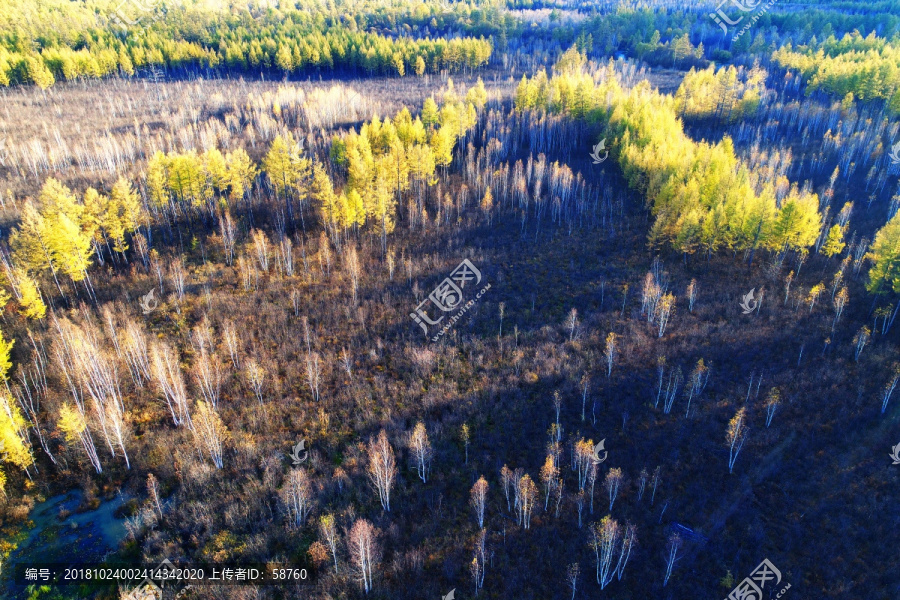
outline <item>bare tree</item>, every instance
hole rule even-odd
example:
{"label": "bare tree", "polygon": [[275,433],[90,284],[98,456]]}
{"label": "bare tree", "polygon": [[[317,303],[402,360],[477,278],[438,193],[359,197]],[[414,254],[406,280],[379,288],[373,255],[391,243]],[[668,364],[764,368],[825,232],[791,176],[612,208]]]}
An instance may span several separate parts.
{"label": "bare tree", "polygon": [[577,314],[577,309],[573,308],[570,312],[567,318],[566,323],[566,327],[569,331],[569,341],[573,341],[578,323]]}
{"label": "bare tree", "polygon": [[689,415],[692,400],[695,396],[699,396],[705,388],[707,384],[709,376],[709,370],[701,357],[698,361],[690,377],[690,386],[687,391],[688,393],[688,401],[685,416]]}
{"label": "bare tree", "polygon": [[211,404],[214,408],[218,408],[218,403],[221,391],[221,370],[218,358],[210,352],[207,343],[199,344],[197,356],[193,366],[193,373],[196,384],[200,391],[205,401]]}
{"label": "bare tree", "polygon": [[179,302],[183,301],[185,293],[186,280],[186,276],[181,259],[176,259],[171,261],[169,269],[169,274]]}
{"label": "bare tree", "polygon": [[143,327],[133,320],[125,317],[118,331],[119,344],[124,358],[132,378],[136,386],[143,387],[145,383],[151,381],[151,367],[146,336]]}
{"label": "bare tree", "polygon": [[179,362],[173,350],[164,342],[155,342],[151,348],[152,367],[154,380],[159,391],[165,399],[174,423],[177,426],[184,424],[190,426],[190,417],[187,400],[187,394]]}
{"label": "bare tree", "polygon": [[424,423],[420,421],[415,425],[414,430],[410,436],[409,444],[417,474],[422,481],[426,483],[433,455],[433,451]]}
{"label": "bare tree", "polygon": [[566,579],[567,586],[572,590],[572,595],[570,600],[574,600],[577,589],[577,585],[580,572],[579,563],[575,562],[567,566]]}
{"label": "bare tree", "polygon": [[346,260],[346,265],[347,272],[351,279],[353,304],[356,305],[358,302],[359,280],[361,271],[360,263],[357,251],[355,247],[351,247],[349,252],[345,254]]}
{"label": "bare tree", "polygon": [[670,371],[668,382],[664,398],[664,413],[669,414],[676,398],[678,390],[683,380],[682,372],[680,367],[677,367],[674,371]]}
{"label": "bare tree", "polygon": [[857,363],[862,351],[867,344],[870,338],[871,330],[867,326],[863,326],[857,333],[853,341],[855,345],[855,354],[854,358]]}
{"label": "bare tree", "polygon": [[222,323],[222,334],[223,342],[228,351],[234,369],[240,369],[239,352],[239,343],[237,333],[232,323],[227,321]]}
{"label": "bare tree", "polygon": [[479,528],[484,528],[484,518],[487,498],[488,484],[482,475],[472,487],[470,501],[475,511],[477,524]]}
{"label": "bare tree", "polygon": [[296,528],[304,524],[313,504],[313,488],[308,475],[304,469],[294,468],[289,471],[287,480],[280,493],[281,500],[284,504],[289,519]]}
{"label": "bare tree", "polygon": [[318,402],[320,398],[321,370],[321,363],[319,354],[316,352],[311,352],[307,354],[306,363],[306,372],[307,382],[310,388],[314,401]]}
{"label": "bare tree", "polygon": [[511,492],[515,486],[515,482],[512,470],[511,471],[505,464],[501,469],[500,473],[501,479],[501,483],[507,503],[508,508],[508,512],[511,511]]}
{"label": "bare tree", "polygon": [[347,535],[347,541],[353,575],[360,583],[365,593],[367,594],[373,589],[373,572],[381,557],[381,551],[378,541],[378,530],[368,521],[364,519],[357,519]]}
{"label": "bare tree", "polygon": [[219,220],[220,229],[224,250],[226,265],[231,266],[234,261],[234,252],[236,241],[236,231],[230,213],[226,210]]}
{"label": "bare tree", "polygon": [[468,447],[470,443],[470,429],[467,423],[463,423],[461,430],[461,437],[464,445],[465,457],[465,464],[468,464]]}
{"label": "bare tree", "polygon": [[615,571],[618,580],[621,580],[624,574],[624,570],[629,559],[634,546],[637,542],[636,537],[636,526],[630,523],[626,523],[622,538],[622,543]]}
{"label": "bare tree", "polygon": [[881,414],[884,414],[889,401],[900,379],[900,363],[895,363],[892,367],[892,374],[891,378],[887,383],[883,391]]}
{"label": "bare tree", "polygon": [[264,232],[260,230],[254,229],[251,232],[255,255],[260,268],[264,272],[268,272],[269,265],[270,245],[268,238]]}
{"label": "bare tree", "polygon": [[611,377],[611,372],[617,356],[617,346],[616,341],[618,336],[611,331],[606,338],[604,355],[607,363],[607,377]]}
{"label": "bare tree", "polygon": [[651,507],[655,499],[655,494],[659,480],[660,473],[661,469],[659,465],[655,469],[653,475],[652,484]]}
{"label": "bare tree", "polygon": [[667,547],[667,554],[666,571],[663,585],[666,586],[670,578],[674,564],[677,559],[678,550],[679,550],[682,544],[682,540],[679,535],[673,533],[669,539]]}
{"label": "bare tree", "polygon": [[352,380],[352,374],[353,360],[346,347],[343,347],[341,353],[341,365],[344,369],[350,379]]}
{"label": "bare tree", "polygon": [[594,493],[595,485],[597,478],[599,465],[592,461],[588,471],[587,480],[590,486],[590,511],[593,515],[594,505]]}
{"label": "bare tree", "polygon": [[368,472],[371,483],[377,490],[383,510],[390,511],[390,495],[397,476],[397,468],[393,450],[389,442],[385,431],[381,430],[377,438],[370,441],[368,448]]}
{"label": "bare tree", "polygon": [[114,441],[121,451],[126,463],[126,469],[130,469],[130,461],[125,446],[125,441],[130,437],[131,431],[128,422],[128,416],[117,403],[109,402],[105,405],[106,421]]}
{"label": "bare tree", "polygon": [[581,378],[580,382],[582,389],[582,403],[581,420],[584,421],[585,419],[586,397],[587,398],[589,387],[589,377],[586,372]]}
{"label": "bare tree", "polygon": [[582,526],[582,518],[585,502],[586,495],[585,490],[581,489],[575,495],[575,500],[578,517],[578,528],[580,529]]}
{"label": "bare tree", "polygon": [[333,558],[336,574],[338,571],[338,563],[336,554],[339,537],[337,531],[335,517],[331,514],[327,514],[320,516],[318,523],[319,538],[324,541],[325,545],[329,548]]}
{"label": "bare tree", "polygon": [[560,437],[561,433],[560,418],[562,401],[561,396],[558,390],[555,390],[553,397],[553,404],[555,415],[555,419],[556,431],[559,432],[556,436],[556,442],[560,441]]}
{"label": "bare tree", "polygon": [[670,294],[665,294],[660,300],[656,307],[656,317],[658,324],[658,337],[662,339],[674,309],[676,299],[674,295]]}
{"label": "bare tree", "polygon": [[692,314],[695,303],[697,294],[697,285],[695,279],[691,279],[691,280],[687,288],[687,294],[688,300],[689,310]]}
{"label": "bare tree", "polygon": [[592,457],[594,445],[592,440],[585,440],[582,438],[574,445],[574,465],[576,470],[579,489],[584,489],[589,475],[590,467],[593,463]]}
{"label": "bare tree", "polygon": [[644,493],[645,487],[649,476],[646,468],[642,468],[639,474],[639,478],[638,501],[640,502]]}
{"label": "bare tree", "polygon": [[613,468],[608,471],[604,481],[604,486],[608,493],[610,502],[609,509],[611,511],[618,494],[619,489],[623,478],[621,469],[617,468]]}
{"label": "bare tree", "polygon": [[482,528],[476,536],[473,559],[470,565],[470,571],[475,585],[476,597],[479,591],[483,586],[486,569],[486,532]]}
{"label": "bare tree", "polygon": [[196,405],[195,415],[192,421],[193,425],[192,429],[198,448],[206,450],[217,469],[223,468],[223,443],[227,431],[216,410],[211,405],[199,400]]}
{"label": "bare tree", "polygon": [[162,509],[159,491],[159,486],[157,478],[152,473],[148,475],[146,484],[149,495],[154,507],[156,508],[159,518],[162,519]]}
{"label": "bare tree", "polygon": [[256,359],[251,359],[247,364],[245,371],[245,376],[249,387],[253,392],[260,405],[262,405],[264,400],[263,391],[266,374],[264,370]]}
{"label": "bare tree", "polygon": [[848,292],[846,287],[843,287],[837,295],[833,299],[835,314],[832,325],[832,334],[834,334],[835,327],[843,312],[849,296]]}

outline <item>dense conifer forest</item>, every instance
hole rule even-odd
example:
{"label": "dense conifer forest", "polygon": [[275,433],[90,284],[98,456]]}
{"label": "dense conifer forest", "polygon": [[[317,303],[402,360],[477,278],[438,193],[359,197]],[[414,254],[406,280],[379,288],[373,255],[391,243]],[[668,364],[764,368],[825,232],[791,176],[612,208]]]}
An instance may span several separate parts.
{"label": "dense conifer forest", "polygon": [[900,593],[900,491],[900,25],[900,1],[481,0],[9,0],[0,7],[0,569],[0,597],[30,599],[513,599],[895,599]]}

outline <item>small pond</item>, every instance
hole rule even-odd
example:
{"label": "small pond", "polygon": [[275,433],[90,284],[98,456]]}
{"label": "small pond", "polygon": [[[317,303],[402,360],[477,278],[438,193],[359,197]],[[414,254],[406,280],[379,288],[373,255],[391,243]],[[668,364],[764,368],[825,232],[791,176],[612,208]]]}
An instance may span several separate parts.
{"label": "small pond", "polygon": [[117,550],[121,541],[125,539],[126,533],[123,520],[115,516],[116,511],[125,503],[125,499],[120,495],[110,500],[102,502],[98,508],[84,512],[75,512],[83,502],[83,494],[79,489],[47,499],[34,507],[29,516],[34,525],[10,556],[1,578],[9,585],[13,572],[13,565],[25,563],[99,563],[108,554]]}

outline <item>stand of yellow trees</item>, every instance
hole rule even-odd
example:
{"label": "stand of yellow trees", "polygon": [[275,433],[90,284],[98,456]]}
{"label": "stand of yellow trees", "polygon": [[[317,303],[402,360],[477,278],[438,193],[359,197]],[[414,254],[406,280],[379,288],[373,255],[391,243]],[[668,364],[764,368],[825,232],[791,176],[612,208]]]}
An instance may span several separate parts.
{"label": "stand of yellow trees", "polygon": [[736,156],[730,137],[716,143],[696,142],[686,135],[676,112],[676,98],[656,92],[645,81],[629,90],[622,89],[611,65],[599,74],[599,83],[580,69],[563,70],[550,79],[543,71],[531,79],[523,77],[516,94],[516,110],[548,110],[606,125],[607,146],[618,161],[630,186],[643,193],[655,219],[648,238],[652,247],[667,246],[683,253],[712,252],[724,249],[736,252],[764,248],[779,252],[789,249],[798,250],[811,246],[819,235],[821,219],[818,196],[802,191],[782,177],[775,181],[759,181]]}

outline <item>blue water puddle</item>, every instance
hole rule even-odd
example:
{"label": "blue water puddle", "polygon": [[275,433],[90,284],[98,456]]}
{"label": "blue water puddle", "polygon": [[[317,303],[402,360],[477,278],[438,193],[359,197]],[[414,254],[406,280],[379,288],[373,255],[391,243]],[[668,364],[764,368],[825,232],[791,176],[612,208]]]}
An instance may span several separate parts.
{"label": "blue water puddle", "polygon": [[[34,525],[25,539],[8,559],[12,563],[75,563],[100,562],[110,551],[115,551],[126,535],[124,520],[116,518],[113,513],[126,502],[122,495],[101,503],[97,509],[80,513],[74,512],[82,502],[83,496],[81,491],[77,490],[53,497],[35,506],[30,515]],[[70,513],[63,519],[59,518],[62,510]]]}

